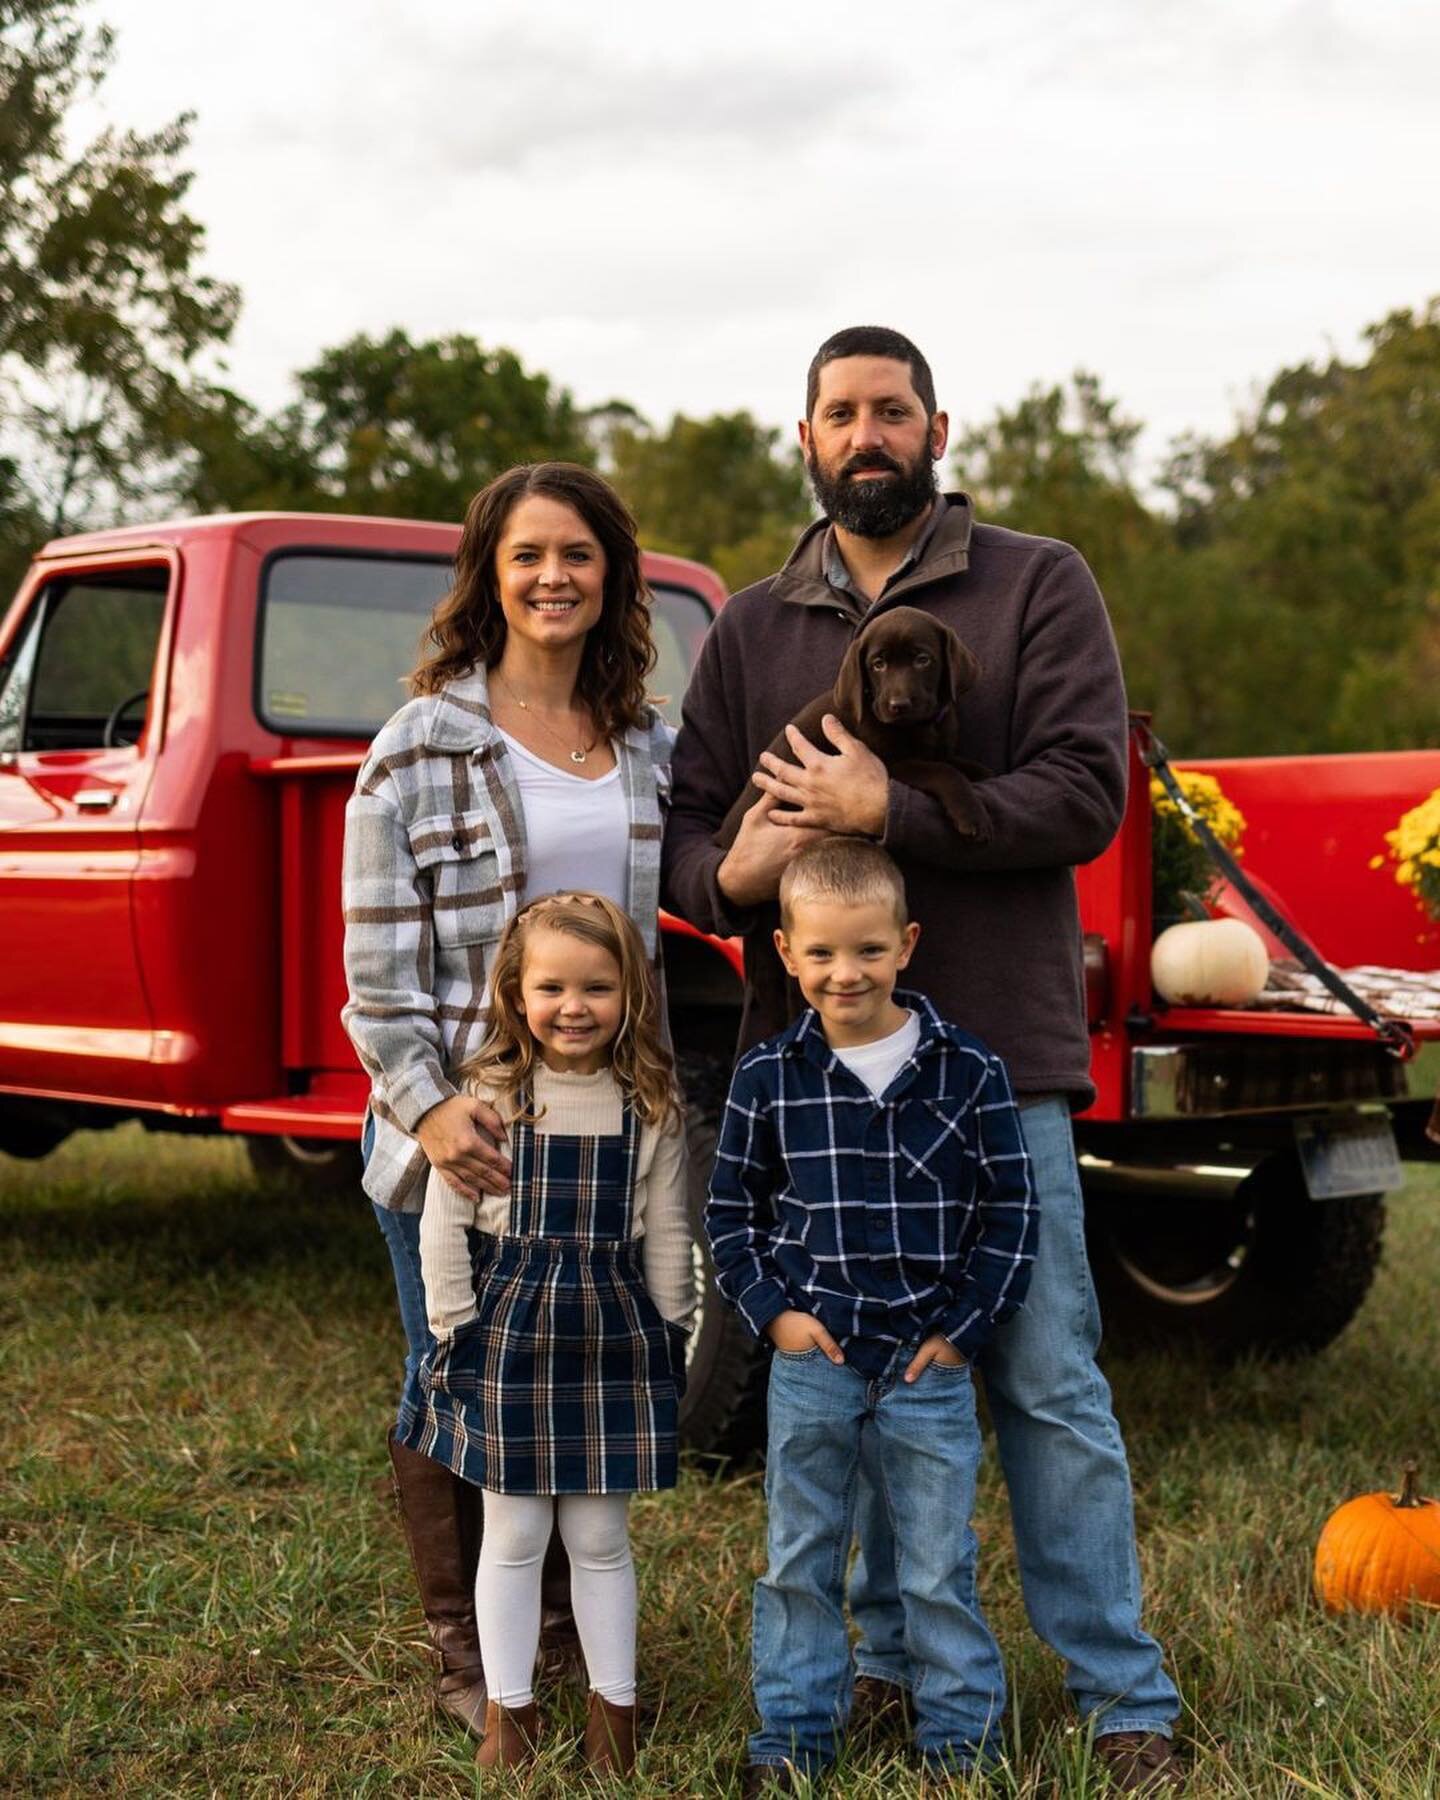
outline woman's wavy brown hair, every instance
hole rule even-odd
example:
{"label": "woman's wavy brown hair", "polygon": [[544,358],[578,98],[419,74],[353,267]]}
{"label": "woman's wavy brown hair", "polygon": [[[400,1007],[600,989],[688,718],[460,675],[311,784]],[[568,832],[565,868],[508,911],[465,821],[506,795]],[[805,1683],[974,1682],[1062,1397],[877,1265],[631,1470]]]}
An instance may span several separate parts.
{"label": "woman's wavy brown hair", "polygon": [[626,913],[607,898],[587,891],[546,895],[528,904],[506,925],[495,954],[486,1032],[475,1054],[456,1070],[460,1077],[476,1083],[517,1116],[534,1120],[534,1110],[516,1111],[531,1087],[538,1051],[521,1006],[521,986],[527,945],[536,930],[554,931],[604,949],[620,968],[623,1011],[620,1029],[609,1047],[614,1078],[642,1121],[661,1128],[682,1115],[672,1058],[662,1039],[659,1006],[653,974],[639,931]]}
{"label": "woman's wavy brown hair", "polygon": [[499,598],[496,568],[497,551],[512,510],[523,498],[539,494],[573,508],[598,539],[606,558],[602,615],[586,637],[575,694],[588,708],[604,740],[645,722],[646,678],[656,658],[634,519],[617,494],[598,474],[578,464],[555,461],[516,466],[492,481],[470,501],[455,559],[453,585],[436,608],[421,647],[430,647],[409,679],[413,695],[431,694],[477,666],[494,667],[503,652],[507,629]]}

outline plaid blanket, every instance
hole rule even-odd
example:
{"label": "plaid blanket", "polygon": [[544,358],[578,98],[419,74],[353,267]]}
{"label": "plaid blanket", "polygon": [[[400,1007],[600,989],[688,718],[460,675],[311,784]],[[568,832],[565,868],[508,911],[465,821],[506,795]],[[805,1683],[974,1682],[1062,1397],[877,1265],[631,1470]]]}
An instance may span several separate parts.
{"label": "plaid blanket", "polygon": [[[1382,1012],[1414,1022],[1440,1020],[1440,971],[1420,971],[1361,965],[1336,971],[1362,998]],[[1349,1009],[1311,974],[1287,959],[1272,962],[1266,987],[1252,1004],[1255,1009],[1350,1016]]]}

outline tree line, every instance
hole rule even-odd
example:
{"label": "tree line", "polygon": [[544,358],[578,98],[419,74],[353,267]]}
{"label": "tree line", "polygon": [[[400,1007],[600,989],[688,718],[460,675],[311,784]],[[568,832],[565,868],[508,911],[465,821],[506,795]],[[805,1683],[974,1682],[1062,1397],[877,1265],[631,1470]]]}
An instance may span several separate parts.
{"label": "tree line", "polygon": [[[590,409],[511,350],[457,332],[416,342],[400,328],[328,347],[293,377],[293,398],[268,414],[217,378],[214,365],[239,313],[239,289],[205,272],[203,226],[187,211],[189,116],[150,134],[112,130],[76,149],[67,124],[104,79],[114,44],[80,0],[0,0],[0,587],[12,588],[33,548],[48,536],[144,511],[284,508],[456,519],[477,487],[515,461],[564,456],[603,468],[634,509],[647,545],[711,563],[733,589],[777,567],[814,511],[792,437],[743,411],[653,424],[622,399]],[[1224,437],[1179,440],[1149,486],[1135,467],[1139,429],[1091,372],[1030,391],[986,420],[956,428],[948,479],[972,492],[981,518],[1075,542],[1096,570],[1115,619],[1133,704],[1150,708],[1172,749],[1186,755],[1399,747],[1440,743],[1433,696],[1440,673],[1440,297],[1372,324],[1357,358],[1327,357],[1280,371]]]}

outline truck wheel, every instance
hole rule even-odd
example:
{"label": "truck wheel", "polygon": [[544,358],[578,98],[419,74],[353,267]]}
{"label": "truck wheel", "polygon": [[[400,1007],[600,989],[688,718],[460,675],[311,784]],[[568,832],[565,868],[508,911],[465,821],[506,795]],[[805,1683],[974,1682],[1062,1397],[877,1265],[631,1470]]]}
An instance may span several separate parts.
{"label": "truck wheel", "polygon": [[1087,1194],[1087,1238],[1107,1341],[1123,1347],[1185,1344],[1227,1358],[1249,1353],[1268,1359],[1309,1355],[1331,1342],[1354,1317],[1370,1286],[1380,1257],[1385,1214],[1383,1196],[1373,1195],[1316,1202],[1309,1198],[1297,1156],[1287,1149],[1261,1163],[1226,1200]]}
{"label": "truck wheel", "polygon": [[358,1144],[344,1139],[313,1139],[266,1135],[246,1136],[245,1144],[253,1170],[262,1183],[283,1183],[300,1186],[317,1193],[354,1195],[358,1192],[362,1171]]}
{"label": "truck wheel", "polygon": [[688,1387],[680,1408],[680,1429],[686,1446],[708,1455],[741,1461],[764,1446],[768,1357],[718,1294],[705,1241],[702,1218],[720,1114],[728,1084],[729,1063],[721,1058],[681,1058],[680,1075],[687,1101],[688,1203],[693,1233],[699,1302],[689,1348]]}

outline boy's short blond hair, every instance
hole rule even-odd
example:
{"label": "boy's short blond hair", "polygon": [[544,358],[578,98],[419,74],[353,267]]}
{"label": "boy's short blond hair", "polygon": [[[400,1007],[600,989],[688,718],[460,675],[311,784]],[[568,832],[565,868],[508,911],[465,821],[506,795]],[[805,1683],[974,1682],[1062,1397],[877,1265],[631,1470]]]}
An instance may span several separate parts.
{"label": "boy's short blond hair", "polygon": [[779,900],[782,928],[790,930],[795,903],[813,900],[837,901],[851,906],[877,902],[892,906],[897,924],[902,930],[908,924],[908,909],[904,881],[898,866],[884,849],[869,840],[851,836],[830,836],[800,850],[787,865],[780,879]]}

